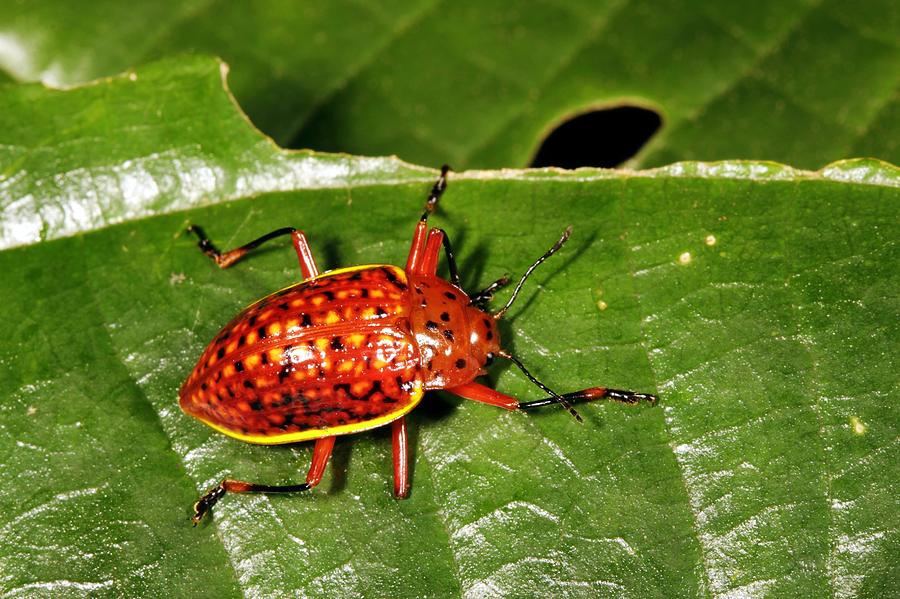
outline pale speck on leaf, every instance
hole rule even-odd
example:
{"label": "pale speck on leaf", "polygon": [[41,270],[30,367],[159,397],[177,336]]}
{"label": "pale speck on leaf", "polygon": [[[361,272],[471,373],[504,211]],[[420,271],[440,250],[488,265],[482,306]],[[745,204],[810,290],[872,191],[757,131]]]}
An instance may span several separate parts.
{"label": "pale speck on leaf", "polygon": [[856,435],[862,435],[866,433],[869,427],[857,416],[851,416],[849,420],[850,424],[851,431]]}

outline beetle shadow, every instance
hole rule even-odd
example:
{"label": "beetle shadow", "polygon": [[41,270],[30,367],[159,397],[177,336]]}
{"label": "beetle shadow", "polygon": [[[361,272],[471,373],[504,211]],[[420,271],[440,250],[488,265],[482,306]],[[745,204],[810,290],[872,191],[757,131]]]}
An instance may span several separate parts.
{"label": "beetle shadow", "polygon": [[328,270],[339,268],[346,265],[341,250],[340,239],[330,236],[322,240],[321,245],[321,251],[322,261],[317,260],[317,264],[321,272]]}
{"label": "beetle shadow", "polygon": [[447,418],[455,411],[463,400],[448,393],[433,391],[428,391],[419,405],[407,417],[407,425],[409,460],[410,467],[409,474],[411,488],[415,493],[415,473],[419,450],[420,434],[423,429]]}
{"label": "beetle shadow", "polygon": [[351,458],[351,454],[353,443],[347,442],[340,443],[341,437],[335,443],[331,458],[331,466],[332,476],[331,483],[329,487],[328,494],[338,494],[346,489],[347,479]]}
{"label": "beetle shadow", "polygon": [[485,267],[487,263],[488,249],[488,245],[482,241],[477,244],[466,258],[464,265],[460,267],[460,274],[464,290],[470,295],[480,290],[479,283],[484,275]]}

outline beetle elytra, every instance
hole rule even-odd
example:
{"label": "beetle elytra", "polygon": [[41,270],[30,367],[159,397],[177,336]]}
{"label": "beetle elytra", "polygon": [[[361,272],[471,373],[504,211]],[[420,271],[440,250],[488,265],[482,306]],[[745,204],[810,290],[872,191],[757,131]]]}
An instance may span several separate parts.
{"label": "beetle elytra", "polygon": [[[225,479],[195,502],[193,521],[195,525],[225,493],[276,493],[305,491],[319,484],[337,436],[388,425],[392,427],[394,495],[403,499],[410,491],[406,415],[420,402],[425,391],[441,389],[465,398],[510,410],[527,410],[553,404],[561,405],[580,421],[571,403],[606,399],[632,404],[643,401],[656,404],[655,395],[597,387],[559,395],[535,378],[517,358],[502,348],[496,321],[507,312],[533,270],[564,245],[572,227],[523,274],[506,304],[494,313],[486,308],[496,290],[510,282],[506,276],[471,296],[462,289],[450,241],[444,230],[428,227],[428,218],[446,188],[448,168],[444,167],[426,202],[426,208],[415,229],[405,269],[388,265],[357,266],[320,273],[303,232],[290,228],[278,229],[230,252],[220,252],[198,226],[188,227],[199,239],[198,246],[222,268],[230,266],[253,249],[276,237],[291,235],[304,280],[253,303],[228,323],[208,346],[179,392],[181,409],[220,432],[250,443],[277,444],[315,440],[312,462],[305,483],[275,486]],[[525,403],[474,381],[496,357],[507,358],[550,397]],[[442,249],[449,268],[449,282],[436,273]]]}

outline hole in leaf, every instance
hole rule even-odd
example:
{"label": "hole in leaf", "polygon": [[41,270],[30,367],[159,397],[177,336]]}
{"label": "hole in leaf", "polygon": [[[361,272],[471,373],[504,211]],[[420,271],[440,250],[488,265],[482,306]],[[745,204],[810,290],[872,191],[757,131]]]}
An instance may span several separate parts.
{"label": "hole in leaf", "polygon": [[570,169],[581,167],[616,167],[635,155],[660,127],[662,122],[658,112],[634,106],[621,106],[613,108],[584,113],[562,123],[545,138],[532,163],[531,167],[544,167],[551,166]]}

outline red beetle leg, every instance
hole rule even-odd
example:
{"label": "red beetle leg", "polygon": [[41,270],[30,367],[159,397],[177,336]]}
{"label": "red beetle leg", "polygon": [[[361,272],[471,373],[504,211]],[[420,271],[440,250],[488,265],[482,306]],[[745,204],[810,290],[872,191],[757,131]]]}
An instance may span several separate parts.
{"label": "red beetle leg", "polygon": [[404,498],[408,497],[410,490],[408,449],[408,443],[406,423],[406,418],[402,417],[392,423],[393,462],[394,476],[394,495],[398,498]]}
{"label": "red beetle leg", "polygon": [[313,255],[306,238],[302,231],[297,230],[292,232],[292,239],[294,247],[298,257],[303,277],[307,279],[317,276],[319,273]]}
{"label": "red beetle leg", "polygon": [[420,269],[420,274],[431,275],[436,275],[440,253],[443,243],[444,237],[444,233],[441,229],[432,228],[429,233],[425,248],[422,263]]}
{"label": "red beetle leg", "polygon": [[485,386],[477,383],[469,383],[462,385],[446,389],[449,392],[464,398],[476,401],[509,410],[517,410],[519,407],[519,403],[516,399]]}
{"label": "red beetle leg", "polygon": [[336,437],[331,436],[317,439],[315,444],[311,466],[306,479],[307,485],[311,488],[319,484],[321,480],[328,461],[332,453]]}
{"label": "red beetle leg", "polygon": [[418,274],[424,257],[425,243],[428,231],[427,221],[422,220],[418,222],[413,238],[408,257],[406,268],[407,273],[412,274]]}

